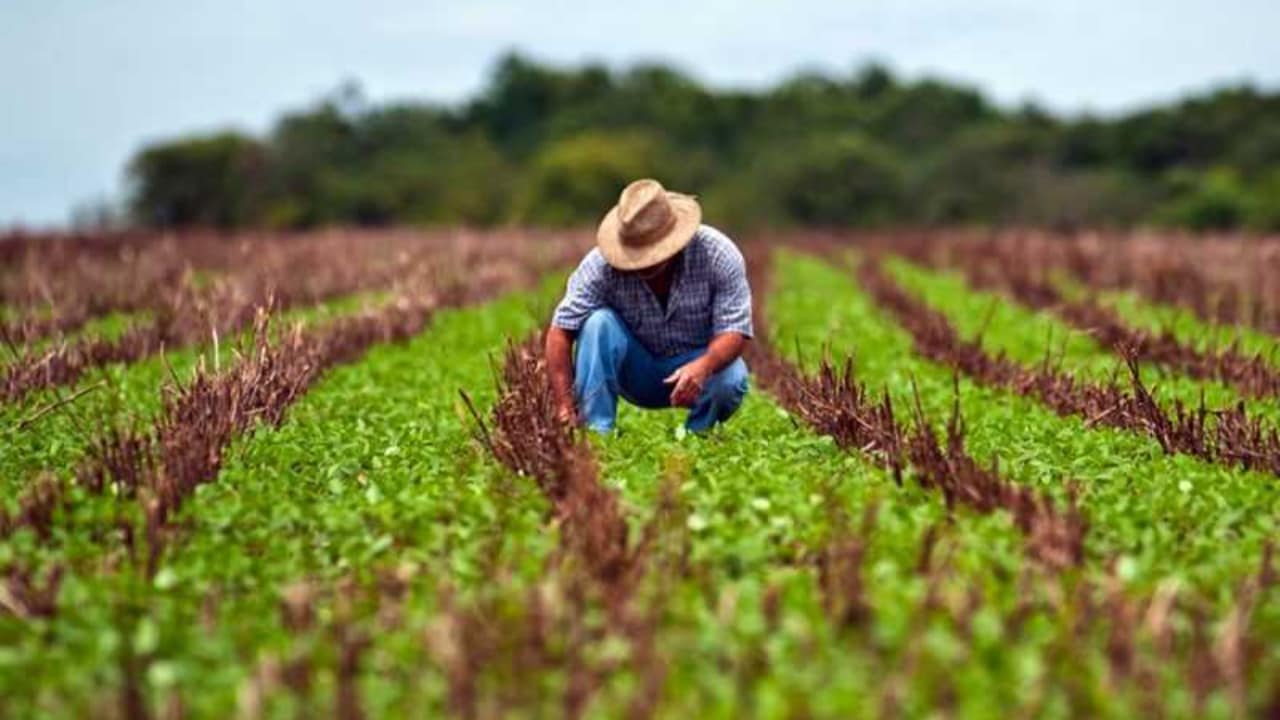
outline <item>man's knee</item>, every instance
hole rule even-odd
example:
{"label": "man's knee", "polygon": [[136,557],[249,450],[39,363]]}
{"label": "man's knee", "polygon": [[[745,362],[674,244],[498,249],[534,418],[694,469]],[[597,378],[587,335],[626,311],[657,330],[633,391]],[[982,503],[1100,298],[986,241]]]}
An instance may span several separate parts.
{"label": "man's knee", "polygon": [[615,311],[609,308],[601,308],[592,312],[585,320],[580,330],[579,339],[588,338],[603,338],[623,334],[625,326],[622,320]]}
{"label": "man's knee", "polygon": [[611,367],[617,368],[626,353],[628,335],[624,321],[610,308],[601,308],[591,313],[581,327],[575,344],[576,362],[581,370],[583,361],[602,362]]}
{"label": "man's knee", "polygon": [[740,403],[747,393],[749,384],[747,367],[741,359],[738,359],[712,377],[706,389],[715,403],[723,407],[735,408]]}

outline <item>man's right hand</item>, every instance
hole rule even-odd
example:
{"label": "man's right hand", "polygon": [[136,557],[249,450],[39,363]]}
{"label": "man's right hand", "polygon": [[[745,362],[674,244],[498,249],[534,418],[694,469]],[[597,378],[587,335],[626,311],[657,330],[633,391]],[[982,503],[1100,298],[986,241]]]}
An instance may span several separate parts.
{"label": "man's right hand", "polygon": [[572,426],[578,424],[578,415],[574,400],[571,351],[573,340],[572,336],[568,331],[552,326],[547,331],[545,341],[545,352],[550,389],[556,404],[556,418],[562,422]]}

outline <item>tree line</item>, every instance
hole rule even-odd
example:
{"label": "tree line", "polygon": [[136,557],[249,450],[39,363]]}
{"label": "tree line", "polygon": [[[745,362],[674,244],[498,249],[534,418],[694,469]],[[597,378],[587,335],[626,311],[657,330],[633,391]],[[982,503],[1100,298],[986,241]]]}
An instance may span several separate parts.
{"label": "tree line", "polygon": [[1057,117],[1033,105],[1003,110],[974,89],[935,79],[905,80],[874,64],[844,76],[804,73],[763,91],[710,89],[668,66],[653,64],[615,71],[599,65],[553,68],[512,53],[501,60],[478,96],[458,105],[405,102],[369,106],[356,86],[347,86],[301,111],[286,114],[261,138],[233,131],[174,139],[145,147],[129,162],[129,215],[138,225],[295,228],[332,224],[506,224],[566,225],[595,222],[628,179],[646,175],[701,197],[708,219],[729,227],[836,226],[1029,225],[1051,227],[1160,225],[1197,229],[1280,230],[1280,95],[1248,86],[1230,87],[1117,117]]}

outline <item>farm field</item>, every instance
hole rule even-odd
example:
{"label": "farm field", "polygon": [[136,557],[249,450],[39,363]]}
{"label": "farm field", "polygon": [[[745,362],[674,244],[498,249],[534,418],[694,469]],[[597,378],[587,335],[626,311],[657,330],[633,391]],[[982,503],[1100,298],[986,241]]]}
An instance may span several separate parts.
{"label": "farm field", "polygon": [[572,266],[591,243],[588,232],[391,230],[283,235],[6,238],[0,250],[0,717],[211,718],[236,717],[1271,717],[1280,714],[1280,337],[1280,238],[957,232],[743,237],[756,305],[751,392],[737,416],[705,437],[684,434],[679,413],[623,409],[616,436],[583,436],[556,423],[537,340]]}

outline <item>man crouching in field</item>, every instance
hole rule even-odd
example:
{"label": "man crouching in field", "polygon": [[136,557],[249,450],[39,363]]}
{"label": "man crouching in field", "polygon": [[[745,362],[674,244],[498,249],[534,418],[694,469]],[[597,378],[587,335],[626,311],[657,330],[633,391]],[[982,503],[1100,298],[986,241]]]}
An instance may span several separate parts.
{"label": "man crouching in field", "polygon": [[[747,368],[740,356],[752,333],[751,298],[742,254],[724,233],[701,223],[701,208],[694,198],[665,190],[656,180],[644,179],[630,183],[597,229],[597,244],[572,275],[546,336],[547,367],[561,420],[582,423],[596,432],[609,433],[615,425],[618,396],[642,408],[689,407],[686,429],[699,433],[732,416],[747,393]],[[576,338],[576,358],[570,354]]]}

